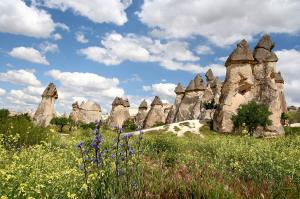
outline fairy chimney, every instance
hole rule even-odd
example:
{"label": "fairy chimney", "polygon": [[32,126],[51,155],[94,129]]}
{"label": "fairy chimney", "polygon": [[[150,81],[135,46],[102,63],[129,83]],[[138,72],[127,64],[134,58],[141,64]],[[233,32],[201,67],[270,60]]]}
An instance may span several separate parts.
{"label": "fairy chimney", "polygon": [[151,108],[147,115],[147,116],[144,123],[144,128],[148,128],[152,127],[157,124],[165,123],[165,116],[163,108],[163,104],[158,96],[155,96],[155,97],[151,104]]}
{"label": "fairy chimney", "polygon": [[143,129],[143,126],[145,119],[147,115],[147,111],[148,107],[146,100],[143,100],[138,108],[138,112],[135,119],[136,126],[141,129],[142,127]]}
{"label": "fairy chimney", "polygon": [[129,103],[128,99],[124,100],[122,98],[118,97],[116,97],[113,102],[112,104],[112,108],[108,121],[108,125],[111,127],[117,127],[121,128],[123,124],[126,120],[130,118],[129,110],[128,107],[130,106]]}
{"label": "fairy chimney", "polygon": [[44,91],[42,95],[42,99],[34,115],[33,119],[35,123],[41,126],[47,126],[49,125],[51,120],[55,117],[55,113],[56,113],[54,106],[55,102],[58,98],[58,95],[57,90],[54,84],[52,83],[50,83]]}

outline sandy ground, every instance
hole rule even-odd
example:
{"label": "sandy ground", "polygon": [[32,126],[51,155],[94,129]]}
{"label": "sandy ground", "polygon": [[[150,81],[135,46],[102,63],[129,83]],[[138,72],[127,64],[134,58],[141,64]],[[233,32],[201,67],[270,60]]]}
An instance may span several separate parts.
{"label": "sandy ground", "polygon": [[[170,132],[172,132],[178,136],[183,136],[185,132],[189,132],[197,134],[200,134],[199,130],[204,124],[202,123],[198,120],[187,120],[182,122],[174,123],[170,124],[152,128],[141,130],[146,133],[153,131],[164,130]],[[137,132],[133,132],[133,134],[139,134],[139,131],[135,131]]]}
{"label": "sandy ground", "polygon": [[294,124],[290,124],[290,127],[300,127],[300,123],[292,123]]}

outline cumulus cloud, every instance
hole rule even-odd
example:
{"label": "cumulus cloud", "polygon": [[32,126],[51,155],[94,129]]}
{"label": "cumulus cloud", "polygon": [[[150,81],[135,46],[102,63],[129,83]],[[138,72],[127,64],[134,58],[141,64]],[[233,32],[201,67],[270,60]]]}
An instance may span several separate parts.
{"label": "cumulus cloud", "polygon": [[92,73],[68,72],[63,72],[59,70],[50,70],[45,74],[56,80],[62,85],[58,88],[59,92],[59,104],[69,110],[71,106],[72,101],[76,99],[87,99],[92,100],[99,103],[107,109],[110,108],[111,101],[117,96],[124,96],[124,90],[119,87],[119,80],[116,78],[108,78]]}
{"label": "cumulus cloud", "polygon": [[131,0],[108,0],[110,1],[104,0],[95,0],[91,1],[81,0],[67,0],[69,1],[61,0],[37,0],[38,3],[47,7],[62,10],[60,11],[72,10],[75,14],[83,16],[96,23],[113,23],[118,25],[122,25],[127,22],[127,16],[125,10],[132,2]]}
{"label": "cumulus cloud", "polygon": [[214,52],[209,46],[205,45],[201,45],[197,46],[196,50],[197,54],[202,55],[207,55],[214,54]]}
{"label": "cumulus cloud", "polygon": [[0,81],[9,82],[15,84],[28,85],[37,86],[41,85],[41,83],[37,78],[34,73],[34,71],[30,71],[21,69],[19,70],[10,70],[6,72],[2,73],[0,73]]}
{"label": "cumulus cloud", "polygon": [[39,45],[39,46],[43,54],[50,52],[51,53],[55,53],[59,51],[58,45],[53,43],[48,42],[44,42]]}
{"label": "cumulus cloud", "polygon": [[49,65],[49,63],[43,55],[37,50],[31,47],[26,47],[20,46],[22,47],[16,47],[12,49],[9,53],[9,55],[15,58],[21,59],[35,63],[47,65]]}
{"label": "cumulus cloud", "polygon": [[163,43],[159,40],[154,40],[148,37],[142,36],[138,36],[134,34],[128,34],[124,36],[120,34],[116,33],[109,33],[101,41],[102,47],[94,46],[86,48],[80,50],[79,53],[83,55],[88,59],[107,65],[117,65],[127,60],[131,61],[140,62],[158,62],[162,66],[167,69],[172,70],[182,70],[187,71],[194,72],[198,71],[200,67],[193,63],[194,62],[200,59],[193,52],[188,49],[188,45],[186,42],[178,41],[168,41]]}
{"label": "cumulus cloud", "polygon": [[147,86],[143,86],[143,90],[149,92],[150,92],[154,95],[160,96],[161,99],[167,101],[169,103],[173,103],[174,100],[176,95],[175,94],[174,89],[175,91],[176,84],[170,83],[156,83],[158,84],[154,84]]}
{"label": "cumulus cloud", "polygon": [[89,42],[89,41],[82,32],[76,32],[75,35],[76,42],[77,41],[80,43],[84,43],[82,44],[87,43]]}
{"label": "cumulus cloud", "polygon": [[24,1],[20,0],[10,0],[6,1],[0,1],[0,11],[1,15],[0,20],[0,32],[11,33],[11,34],[22,35],[39,38],[45,38],[50,37],[51,33],[55,30],[56,25],[53,21],[50,14],[43,10],[39,9],[34,6],[27,6]]}
{"label": "cumulus cloud", "polygon": [[284,50],[275,51],[279,59],[278,63],[277,64],[277,70],[281,72],[283,77],[285,81],[285,89],[287,100],[289,105],[295,105],[300,106],[300,95],[299,97],[300,90],[300,86],[299,88],[300,83],[299,76],[300,70],[299,65],[300,67],[300,51],[299,51],[295,49],[282,49]]}
{"label": "cumulus cloud", "polygon": [[52,37],[55,41],[59,40],[63,39],[62,38],[61,34],[57,33],[56,33],[52,35]]}
{"label": "cumulus cloud", "polygon": [[243,0],[245,1],[230,0],[226,1],[222,0],[210,1],[212,0],[187,0],[183,1],[179,0],[145,0],[138,14],[141,21],[153,29],[156,35],[163,36],[181,38],[186,38],[195,35],[203,36],[218,46],[223,46],[231,44],[244,38],[250,40],[256,35],[262,32],[277,33],[297,33],[300,29],[300,20],[298,20],[300,16],[300,1],[294,0],[267,0],[263,1],[259,0]]}
{"label": "cumulus cloud", "polygon": [[6,94],[6,90],[5,90],[1,88],[0,89],[0,96],[4,96]]}

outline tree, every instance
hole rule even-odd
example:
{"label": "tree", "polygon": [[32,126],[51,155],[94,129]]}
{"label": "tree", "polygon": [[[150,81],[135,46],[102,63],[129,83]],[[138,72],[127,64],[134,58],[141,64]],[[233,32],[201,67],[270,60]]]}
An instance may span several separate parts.
{"label": "tree", "polygon": [[272,113],[269,111],[267,106],[263,104],[257,103],[254,101],[252,101],[247,104],[242,105],[238,108],[237,113],[237,115],[233,115],[232,118],[233,123],[235,129],[240,129],[244,127],[245,126],[250,136],[253,136],[253,134],[259,125],[265,128],[265,127],[272,124],[272,122],[269,118],[269,117]]}
{"label": "tree", "polygon": [[60,132],[63,132],[63,127],[69,124],[70,122],[68,118],[64,117],[57,117],[53,118],[50,122],[50,124],[58,126],[60,126]]}
{"label": "tree", "polygon": [[124,122],[122,126],[122,128],[123,128],[125,132],[136,131],[137,127],[133,119],[130,118],[125,121]]}
{"label": "tree", "polygon": [[281,122],[284,126],[286,124],[286,120],[290,119],[289,118],[287,114],[283,112],[281,115]]}
{"label": "tree", "polygon": [[[217,108],[217,104],[216,104],[214,99],[213,99],[209,102],[204,102],[204,104],[203,105],[206,110],[212,110]],[[213,111],[211,111],[210,113],[210,117],[212,120],[212,115]]]}
{"label": "tree", "polygon": [[0,109],[0,119],[7,119],[9,116],[9,110],[5,109]]}

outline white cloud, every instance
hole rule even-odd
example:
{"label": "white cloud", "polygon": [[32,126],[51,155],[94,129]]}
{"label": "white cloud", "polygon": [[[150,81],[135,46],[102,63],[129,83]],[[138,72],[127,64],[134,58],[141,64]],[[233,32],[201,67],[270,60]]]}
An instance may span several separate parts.
{"label": "white cloud", "polygon": [[284,50],[275,51],[279,59],[278,63],[277,64],[277,70],[281,72],[283,77],[285,81],[285,91],[287,99],[289,105],[295,105],[300,106],[300,95],[299,97],[300,89],[300,82],[299,78],[300,70],[300,51],[293,49],[282,49]]}
{"label": "white cloud", "polygon": [[59,51],[58,45],[53,43],[48,42],[44,42],[39,45],[41,46],[39,46],[43,54],[48,52],[53,53],[55,53]]}
{"label": "white cloud", "polygon": [[163,100],[167,101],[169,103],[173,103],[174,100],[176,95],[175,94],[174,89],[175,91],[176,84],[170,83],[156,83],[158,84],[153,84],[149,86],[143,86],[143,90],[149,92],[150,92],[154,95],[156,95],[160,97]]}
{"label": "white cloud", "polygon": [[128,34],[124,36],[120,34],[116,33],[112,33],[106,35],[101,42],[102,47],[93,46],[80,50],[79,53],[85,55],[87,59],[89,59],[107,65],[117,65],[127,60],[131,61],[140,62],[158,62],[162,66],[167,69],[172,70],[183,70],[185,71],[196,72],[200,67],[192,63],[199,60],[199,57],[195,56],[193,52],[188,49],[188,45],[186,42],[176,41],[170,41],[163,43],[158,40],[152,40],[151,38],[142,36],[138,37],[137,35],[133,34]]}
{"label": "white cloud", "polygon": [[201,71],[200,69],[199,73],[206,73],[208,69],[211,69],[212,70],[214,75],[218,77],[224,77],[226,74],[226,67],[224,65],[216,64],[210,64],[204,67],[201,67]]}
{"label": "white cloud", "polygon": [[12,49],[9,53],[10,56],[20,59],[26,60],[31,62],[40,64],[49,65],[49,63],[43,55],[37,50],[31,47],[26,47],[20,46],[22,47],[17,47]]}
{"label": "white cloud", "polygon": [[132,74],[131,77],[122,81],[123,83],[136,82],[142,82],[142,81],[141,77],[137,74]]}
{"label": "white cloud", "polygon": [[296,0],[246,0],[242,1],[236,0],[218,0],[214,1],[208,0],[167,0],[145,0],[138,15],[141,21],[153,29],[155,34],[161,36],[186,38],[195,35],[204,36],[212,42],[219,46],[223,46],[231,44],[244,38],[250,40],[256,35],[263,32],[276,33],[297,33],[300,29],[300,1]]}
{"label": "white cloud", "polygon": [[6,90],[5,90],[1,88],[0,89],[0,96],[4,96],[6,94]]}
{"label": "white cloud", "polygon": [[57,33],[56,33],[52,35],[52,37],[55,41],[59,40],[63,39],[62,38],[61,34]]}
{"label": "white cloud", "polygon": [[54,8],[63,11],[70,9],[76,14],[86,17],[92,21],[96,23],[114,23],[118,25],[122,25],[127,22],[127,16],[125,10],[132,2],[131,0],[108,0],[110,1],[104,0],[95,0],[91,1],[81,0],[67,0],[69,1],[61,0],[36,0],[49,8]]}
{"label": "white cloud", "polygon": [[20,0],[8,0],[6,1],[1,1],[0,4],[0,32],[10,33],[12,34],[29,36],[39,38],[45,38],[50,37],[51,33],[55,30],[55,26],[56,26],[51,17],[46,11],[38,9],[33,6],[27,6],[24,1]]}
{"label": "white cloud", "polygon": [[60,82],[61,86],[62,87],[58,87],[59,100],[58,101],[63,108],[70,110],[72,102],[76,99],[88,99],[96,102],[107,109],[111,108],[110,106],[113,99],[117,96],[124,96],[124,90],[119,87],[119,80],[116,78],[108,78],[92,73],[70,72],[62,72],[58,70],[49,70],[46,74],[56,80]]}
{"label": "white cloud", "polygon": [[84,43],[82,44],[87,43],[89,42],[89,41],[82,32],[76,32],[75,35],[76,42],[77,41],[80,43]]}
{"label": "white cloud", "polygon": [[37,86],[41,85],[41,83],[36,77],[34,73],[34,71],[30,71],[21,69],[19,70],[10,70],[4,73],[0,73],[0,81],[10,82],[11,83],[24,85],[28,85]]}
{"label": "white cloud", "polygon": [[197,54],[202,55],[207,55],[214,54],[214,52],[209,46],[205,45],[201,45],[197,46],[196,50]]}

